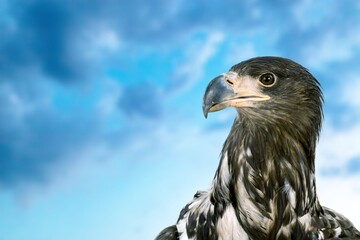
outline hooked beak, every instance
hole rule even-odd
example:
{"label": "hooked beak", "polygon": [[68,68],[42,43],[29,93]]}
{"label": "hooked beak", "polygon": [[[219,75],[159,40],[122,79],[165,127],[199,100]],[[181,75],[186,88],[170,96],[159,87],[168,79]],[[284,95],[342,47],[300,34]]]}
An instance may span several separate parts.
{"label": "hooked beak", "polygon": [[212,80],[207,87],[203,99],[203,112],[206,119],[208,114],[208,113],[218,111],[228,107],[254,107],[254,103],[260,101],[268,100],[270,97],[261,93],[258,85],[257,81],[248,76],[244,77],[240,77],[234,72],[228,72],[217,77]]}

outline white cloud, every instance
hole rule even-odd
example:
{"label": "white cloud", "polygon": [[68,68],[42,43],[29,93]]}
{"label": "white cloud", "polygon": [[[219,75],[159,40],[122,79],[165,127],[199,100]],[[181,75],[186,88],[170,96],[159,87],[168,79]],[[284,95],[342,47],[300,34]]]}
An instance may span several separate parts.
{"label": "white cloud", "polygon": [[94,25],[88,28],[91,29],[82,30],[73,43],[75,48],[80,50],[83,58],[89,60],[89,59],[98,61],[109,54],[113,54],[118,52],[123,46],[119,35],[117,31],[108,26],[105,26],[101,24]]}
{"label": "white cloud", "polygon": [[112,30],[105,30],[99,34],[95,40],[95,44],[99,49],[103,49],[105,51],[115,52],[116,51],[120,48],[121,44],[118,36],[116,32]]}
{"label": "white cloud", "polygon": [[[123,199],[123,206],[134,206],[130,215],[122,219],[123,223],[127,226],[123,233],[127,239],[146,239],[153,238],[164,228],[176,222],[178,215],[183,207],[192,199],[196,191],[209,189],[211,181],[216,170],[218,159],[222,144],[226,137],[227,131],[212,131],[211,133],[205,134],[196,126],[189,127],[189,123],[180,123],[177,121],[175,129],[171,124],[161,124],[158,129],[155,129],[147,139],[152,139],[150,144],[151,148],[134,151],[130,154],[136,154],[135,158],[141,159],[142,163],[138,165],[136,171],[132,171],[130,179],[137,180],[130,183],[133,189],[142,189],[142,191],[134,194],[136,199],[131,202],[131,198]],[[140,217],[142,220],[142,225],[137,222]],[[140,199],[146,197],[146,202]]]}
{"label": "white cloud", "polygon": [[121,96],[123,89],[122,89],[120,84],[115,80],[110,78],[106,78],[101,81],[101,83],[98,87],[104,94],[98,100],[95,106],[97,112],[103,116],[104,117],[110,117],[108,116],[112,114],[118,112],[119,104],[119,97]]}
{"label": "white cloud", "polygon": [[[332,169],[337,169],[338,173],[346,174],[347,169],[345,167],[350,160],[360,157],[360,122],[356,121],[360,114],[359,108],[360,106],[360,100],[357,96],[360,91],[360,79],[355,73],[359,70],[355,69],[354,71],[343,76],[339,81],[339,87],[330,90],[329,102],[341,104],[342,110],[341,115],[336,112],[325,112],[325,120],[319,143],[317,150],[317,164],[320,170]],[[338,126],[331,116],[335,117],[342,122],[349,123],[346,125]]]}
{"label": "white cloud", "polygon": [[177,87],[176,91],[186,90],[193,86],[196,82],[200,80],[204,73],[204,68],[206,64],[216,53],[218,49],[219,44],[223,41],[224,37],[223,33],[215,32],[210,32],[206,37],[206,41],[192,41],[191,45],[186,49],[184,62],[178,66],[173,74],[173,85]]}
{"label": "white cloud", "polygon": [[0,86],[0,92],[2,107],[1,111],[5,111],[7,116],[13,118],[13,121],[15,121],[23,118],[23,116],[30,112],[32,108],[32,107],[28,102],[21,98],[19,94],[14,90],[12,86],[10,86],[7,82],[3,82]]}
{"label": "white cloud", "polygon": [[317,189],[319,197],[320,203],[324,206],[331,208],[337,212],[342,214],[350,220],[360,230],[360,217],[359,213],[360,191],[360,176],[353,176],[351,177],[317,177]]}
{"label": "white cloud", "polygon": [[318,43],[309,44],[304,50],[304,56],[309,56],[306,60],[308,65],[317,68],[321,68],[325,64],[332,61],[344,61],[348,60],[353,57],[355,53],[354,49],[360,47],[360,36],[359,32],[353,31],[347,34],[341,34],[341,36],[339,32],[328,31],[324,31],[323,35]]}
{"label": "white cloud", "polygon": [[320,1],[303,0],[304,1],[299,1],[294,5],[292,10],[294,18],[302,29],[307,29],[315,26],[322,22],[329,12],[329,8],[324,8],[323,3]]}
{"label": "white cloud", "polygon": [[[339,100],[343,103],[347,104],[348,106],[356,108],[353,110],[355,111],[359,111],[360,103],[360,99],[359,95],[360,89],[360,77],[356,75],[351,75],[349,76],[344,78],[342,82],[344,82],[343,86],[340,92],[341,92],[341,96]],[[358,69],[354,69],[355,72]]]}
{"label": "white cloud", "polygon": [[39,80],[40,77],[34,77],[33,81],[29,82],[24,81],[22,84],[15,85],[11,82],[6,81],[0,82],[0,102],[1,106],[0,113],[3,112],[7,119],[12,119],[6,123],[13,124],[21,124],[23,118],[37,110],[46,109],[48,108],[51,102],[51,95],[52,89],[48,83],[43,79]]}
{"label": "white cloud", "polygon": [[346,163],[348,161],[356,157],[360,156],[360,125],[359,123],[344,129],[338,129],[334,126],[326,125],[323,127],[323,131],[321,135],[317,150],[317,158],[316,162],[319,169],[325,169],[329,167],[335,167],[342,168]]}
{"label": "white cloud", "polygon": [[254,44],[249,42],[243,43],[235,42],[231,42],[229,45],[229,50],[225,60],[227,64],[230,67],[235,64],[243,60],[244,60],[257,56],[257,55]]}
{"label": "white cloud", "polygon": [[[332,1],[326,8],[323,1],[318,1],[304,0],[295,4],[291,10],[294,17],[293,22],[294,28],[298,34],[292,41],[297,41],[297,45],[291,46],[295,49],[289,49],[295,51],[303,57],[306,65],[315,68],[322,69],[326,63],[336,61],[347,61],[355,57],[360,46],[360,33],[358,29],[353,26],[357,23],[356,14],[351,13],[356,6],[346,5],[340,2]],[[338,13],[346,11],[346,17]]]}
{"label": "white cloud", "polygon": [[[360,228],[360,217],[358,213],[358,204],[360,201],[360,189],[359,185],[360,179],[360,174],[355,174],[349,175],[348,163],[350,160],[360,156],[360,123],[356,123],[345,128],[338,128],[329,124],[325,124],[322,131],[317,149],[316,162],[317,187],[320,203],[324,206],[328,207],[343,215],[353,222],[358,229]],[[323,172],[330,169],[331,170],[335,170],[336,172],[324,175]]]}

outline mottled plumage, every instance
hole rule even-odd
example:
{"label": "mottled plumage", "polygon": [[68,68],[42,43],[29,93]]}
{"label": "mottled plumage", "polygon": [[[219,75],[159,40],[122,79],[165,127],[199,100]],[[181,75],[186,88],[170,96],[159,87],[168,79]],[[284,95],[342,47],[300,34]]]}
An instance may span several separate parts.
{"label": "mottled plumage", "polygon": [[258,57],[240,63],[232,67],[229,72],[221,75],[211,81],[205,92],[203,108],[206,117],[208,112],[217,111],[227,107],[235,107],[238,113],[231,130],[224,144],[220,157],[220,162],[210,190],[196,193],[193,200],[183,208],[176,224],[162,231],[155,240],[194,239],[198,240],[267,239],[360,239],[360,233],[349,220],[334,211],[320,205],[316,192],[315,171],[315,149],[321,126],[322,116],[322,95],[319,83],[305,68],[290,60],[276,57]]}

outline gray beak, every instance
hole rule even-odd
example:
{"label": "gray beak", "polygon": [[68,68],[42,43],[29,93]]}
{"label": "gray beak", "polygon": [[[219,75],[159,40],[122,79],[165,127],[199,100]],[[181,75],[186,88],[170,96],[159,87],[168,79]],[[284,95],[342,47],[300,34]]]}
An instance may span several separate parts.
{"label": "gray beak", "polygon": [[203,112],[206,119],[209,111],[210,112],[218,111],[226,107],[227,107],[226,100],[234,98],[237,94],[234,92],[233,88],[229,86],[229,85],[226,81],[224,75],[220,75],[212,80],[207,87],[203,98],[203,106],[202,104]]}
{"label": "gray beak", "polygon": [[221,110],[228,107],[242,108],[247,107],[257,107],[258,102],[269,100],[270,96],[263,93],[259,87],[256,79],[252,78],[248,76],[242,77],[238,76],[238,74],[230,71],[219,76],[213,79],[209,84],[206,89],[203,99],[203,112],[206,119],[209,112],[213,112]]}

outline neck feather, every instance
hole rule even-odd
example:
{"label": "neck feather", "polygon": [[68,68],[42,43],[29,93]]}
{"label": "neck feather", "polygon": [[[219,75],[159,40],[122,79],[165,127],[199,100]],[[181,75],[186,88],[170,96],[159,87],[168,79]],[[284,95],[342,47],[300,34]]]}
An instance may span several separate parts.
{"label": "neck feather", "polygon": [[322,211],[317,199],[314,172],[314,157],[315,145],[317,136],[301,136],[297,130],[292,128],[284,129],[279,125],[267,126],[255,126],[249,121],[237,118],[225,143],[221,155],[221,160],[214,179],[213,188],[213,196],[214,202],[233,205],[239,222],[250,235],[267,237],[276,235],[281,226],[291,224],[296,217],[301,217],[307,214],[314,215]]}

